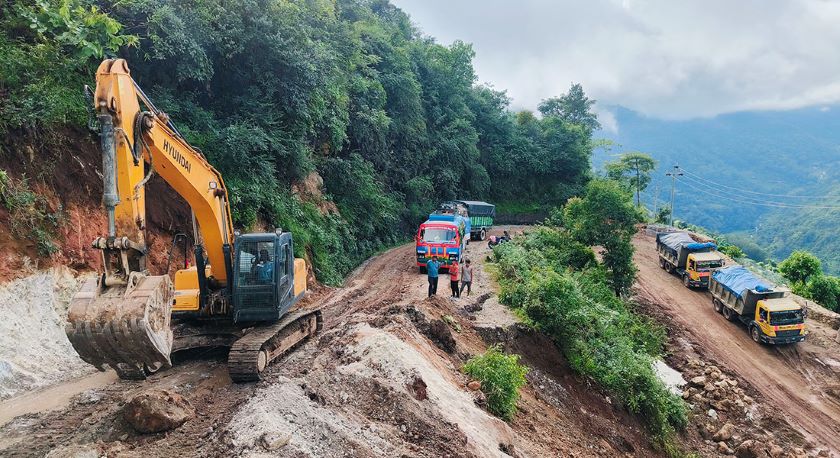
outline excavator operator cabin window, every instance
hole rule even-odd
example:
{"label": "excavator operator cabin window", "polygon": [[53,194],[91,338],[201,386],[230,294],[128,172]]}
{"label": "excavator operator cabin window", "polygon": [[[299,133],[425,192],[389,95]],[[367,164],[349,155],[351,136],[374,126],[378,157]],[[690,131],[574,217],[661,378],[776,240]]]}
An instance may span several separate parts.
{"label": "excavator operator cabin window", "polygon": [[268,241],[262,242],[248,241],[242,243],[245,245],[241,251],[239,262],[240,280],[240,285],[245,286],[266,285],[274,283],[274,259],[275,255],[274,248],[274,242]]}

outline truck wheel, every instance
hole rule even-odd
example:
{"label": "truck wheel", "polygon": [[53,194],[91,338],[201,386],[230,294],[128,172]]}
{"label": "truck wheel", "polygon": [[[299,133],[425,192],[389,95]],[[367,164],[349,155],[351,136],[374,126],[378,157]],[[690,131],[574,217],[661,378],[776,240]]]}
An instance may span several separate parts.
{"label": "truck wheel", "polygon": [[427,272],[427,268],[424,266],[419,266],[419,272],[422,274],[426,274]]}
{"label": "truck wheel", "polygon": [[734,315],[732,311],[729,307],[725,306],[724,306],[722,311],[723,317],[729,321],[733,321],[734,317]]}
{"label": "truck wheel", "polygon": [[482,241],[486,239],[486,231],[485,229],[481,229],[479,236],[479,239]]}
{"label": "truck wheel", "polygon": [[690,280],[688,275],[684,275],[683,278],[683,283],[686,288],[691,288]]}
{"label": "truck wheel", "polygon": [[659,260],[659,264],[660,268],[664,270],[665,268],[665,261],[664,259],[660,257]]}
{"label": "truck wheel", "polygon": [[713,298],[713,305],[715,312],[720,313],[722,313],[723,306],[719,300],[715,298]]}
{"label": "truck wheel", "polygon": [[673,267],[670,263],[666,262],[666,264],[665,268],[666,272],[671,273],[673,272]]}
{"label": "truck wheel", "polygon": [[752,326],[750,332],[752,339],[753,340],[757,343],[761,343],[760,334],[760,332],[757,326]]}

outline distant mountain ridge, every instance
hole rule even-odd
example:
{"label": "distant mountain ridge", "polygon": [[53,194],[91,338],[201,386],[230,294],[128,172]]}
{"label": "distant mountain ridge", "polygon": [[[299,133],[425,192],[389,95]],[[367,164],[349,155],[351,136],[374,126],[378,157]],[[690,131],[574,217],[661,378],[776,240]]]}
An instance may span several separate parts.
{"label": "distant mountain ridge", "polygon": [[[617,144],[610,152],[598,151],[592,161],[599,171],[604,162],[625,151],[644,151],[658,160],[659,166],[645,196],[645,203],[652,208],[657,189],[659,205],[668,204],[671,182],[664,174],[676,163],[691,174],[677,183],[675,217],[726,234],[737,233],[741,238],[747,236],[767,249],[773,258],[782,259],[795,249],[808,249],[823,259],[827,271],[839,273],[840,267],[840,209],[812,208],[782,208],[786,206],[840,207],[840,105],[783,111],[742,112],[689,120],[665,120],[648,117],[623,107],[609,108],[617,122],[617,132],[601,131],[597,137],[610,139]],[[766,194],[793,196],[833,196],[829,199],[772,196]],[[766,205],[748,204],[760,201]],[[729,187],[714,185],[712,181]]]}

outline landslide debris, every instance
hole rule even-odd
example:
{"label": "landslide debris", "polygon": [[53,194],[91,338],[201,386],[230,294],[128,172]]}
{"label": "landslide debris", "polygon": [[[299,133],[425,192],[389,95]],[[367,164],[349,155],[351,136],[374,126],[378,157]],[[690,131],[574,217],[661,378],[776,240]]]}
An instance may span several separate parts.
{"label": "landslide debris", "polygon": [[123,418],[139,433],[156,433],[171,430],[177,428],[189,420],[195,417],[195,411],[189,401],[182,396],[169,390],[151,389],[134,396],[123,408]]}

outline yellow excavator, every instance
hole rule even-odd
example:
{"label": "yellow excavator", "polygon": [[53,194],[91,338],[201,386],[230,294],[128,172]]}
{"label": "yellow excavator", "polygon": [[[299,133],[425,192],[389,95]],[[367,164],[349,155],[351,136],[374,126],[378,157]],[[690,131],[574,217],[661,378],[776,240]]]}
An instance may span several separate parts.
{"label": "yellow excavator", "polygon": [[[104,207],[107,213],[108,233],[93,240],[93,246],[102,251],[102,273],[87,281],[71,301],[66,334],[82,359],[104,371],[110,365],[122,379],[144,379],[147,375],[171,366],[171,353],[182,350],[210,347],[228,348],[228,370],[233,381],[255,381],[270,362],[323,327],[320,309],[291,310],[306,291],[306,261],[294,258],[292,234],[285,232],[239,234],[233,230],[227,189],[222,178],[198,150],[190,146],[164,112],[158,110],[132,78],[125,59],[107,59],[98,67],[92,105],[100,124]],[[145,241],[147,196],[144,187],[153,172],[159,174],[191,207],[195,265],[176,271],[173,282],[168,274],[151,276],[145,263],[149,248]]]}

